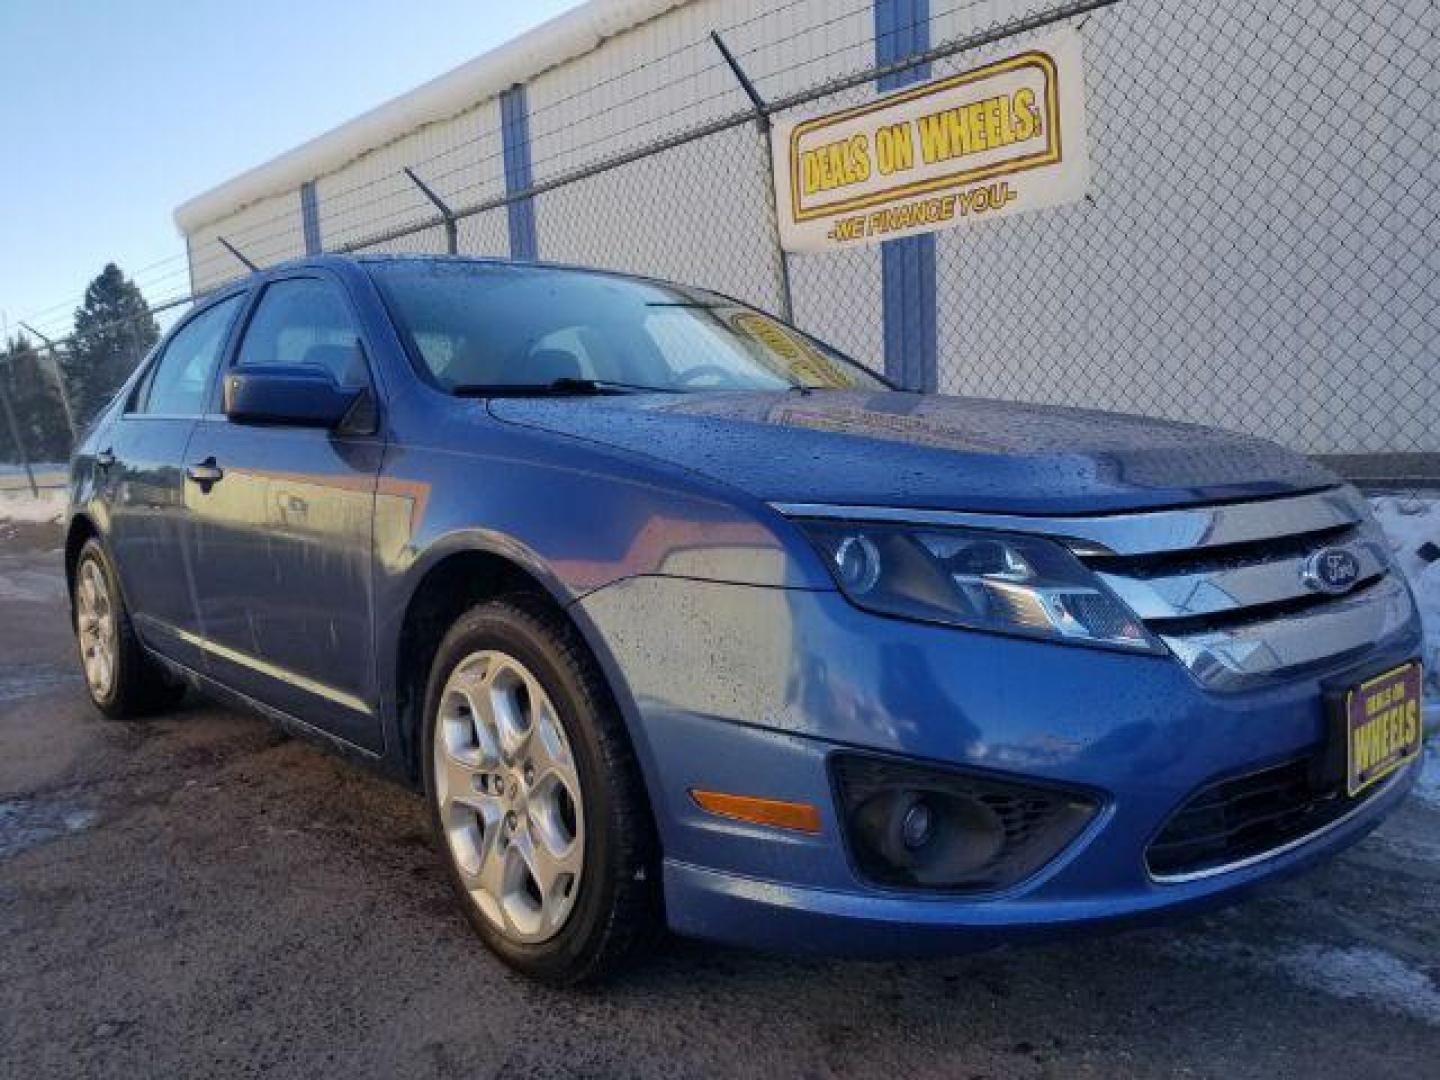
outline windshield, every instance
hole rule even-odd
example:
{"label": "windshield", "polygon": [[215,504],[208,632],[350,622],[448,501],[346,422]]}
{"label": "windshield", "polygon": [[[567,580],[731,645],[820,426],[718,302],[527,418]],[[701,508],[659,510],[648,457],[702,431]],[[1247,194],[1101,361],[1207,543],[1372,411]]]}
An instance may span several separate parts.
{"label": "windshield", "polygon": [[397,260],[368,266],[414,356],[437,385],[454,393],[538,391],[584,382],[621,390],[685,391],[883,388],[882,380],[807,335],[758,311],[704,291],[582,270],[481,263]]}

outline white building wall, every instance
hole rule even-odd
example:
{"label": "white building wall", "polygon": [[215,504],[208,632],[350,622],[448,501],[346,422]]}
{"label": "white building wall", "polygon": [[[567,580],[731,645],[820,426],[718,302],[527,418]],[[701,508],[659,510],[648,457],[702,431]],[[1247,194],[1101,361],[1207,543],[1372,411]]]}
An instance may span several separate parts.
{"label": "white building wall", "polygon": [[[1108,408],[1242,429],[1308,452],[1440,451],[1440,428],[1431,406],[1440,326],[1423,312],[1440,310],[1437,142],[1440,11],[1432,0],[1315,0],[1286,6],[1222,0],[1191,4],[1131,0],[1086,18],[1083,28],[1092,188],[1088,202],[938,234],[937,263],[941,388],[945,391]],[[1037,5],[1014,0],[959,8],[936,20],[936,39],[970,33]],[[973,66],[984,54],[970,54],[943,70]]]}
{"label": "white building wall", "polygon": [[[780,261],[775,246],[764,137],[756,124],[747,123],[542,195],[534,207],[541,257],[654,274],[717,289],[776,312],[782,308]],[[708,35],[715,28],[757,82],[768,76],[775,57],[766,55],[767,41],[793,39],[819,54],[830,50],[831,35],[801,31],[824,21],[825,4],[807,0],[781,7],[761,0],[696,0],[608,40],[596,51],[537,76],[527,87],[533,174],[538,181],[551,178],[747,110],[750,102]]]}
{"label": "white building wall", "polygon": [[[708,35],[718,29],[764,98],[771,101],[873,63],[873,12],[865,5],[838,6],[818,0],[776,4],[767,0],[695,0],[611,39],[594,52],[537,76],[527,86],[533,173],[538,181],[651,145],[667,137],[748,110],[749,101]],[[764,139],[756,125],[748,123],[542,195],[534,206],[540,256],[647,273],[710,287],[778,312],[783,306]],[[798,322],[828,334],[839,346],[872,363],[881,362],[879,251],[869,250],[819,262],[812,257],[791,257],[792,308]]]}
{"label": "white building wall", "polygon": [[[774,309],[778,304],[778,262],[764,213],[763,152],[754,126],[748,125],[649,157],[542,195],[534,204],[538,247],[543,258],[653,274],[719,289]],[[706,35],[715,25],[717,0],[697,0],[609,39],[596,51],[536,76],[526,87],[533,176],[541,182],[596,162],[648,146],[661,139],[743,109],[746,99]],[[756,0],[731,4],[731,18],[754,15]]]}
{"label": "white building wall", "polygon": [[195,292],[203,292],[248,273],[242,264],[217,241],[222,236],[253,262],[262,267],[302,255],[305,250],[299,191],[262,200],[197,230],[189,237],[192,285]]}
{"label": "white building wall", "polygon": [[[504,197],[505,187],[498,100],[490,99],[448,120],[432,123],[369,152],[314,181],[322,249],[335,250],[362,243],[366,251],[428,253],[445,252],[445,231],[438,225],[376,244],[363,244],[368,239],[435,216],[437,211],[402,171],[407,165],[456,212]],[[305,254],[299,191],[254,203],[192,233],[192,265],[195,289],[200,292],[237,277],[244,268],[214,240],[217,235],[226,237],[261,267]],[[503,257],[510,251],[503,209],[460,219],[458,245],[462,253]]]}
{"label": "white building wall", "polygon": [[[1083,19],[1093,192],[1086,202],[937,235],[937,320],[941,390],[1155,413],[1249,430],[1311,452],[1440,448],[1440,426],[1424,411],[1439,349],[1440,268],[1413,265],[1416,229],[1440,245],[1436,99],[1440,99],[1440,16],[1432,0],[1316,1],[1278,7],[1241,0],[1131,0]],[[718,28],[768,101],[874,64],[872,5],[810,0],[690,0],[525,81],[533,179],[542,183],[747,108],[747,101],[707,35]],[[776,311],[782,307],[763,141],[749,123],[538,195],[533,206],[540,257],[638,271],[714,287]],[[498,99],[491,98],[450,119],[425,126],[316,179],[322,241],[330,249],[430,215],[430,207],[399,171],[408,164],[458,208],[501,197],[505,188]],[[795,319],[868,363],[881,364],[883,335],[879,248],[789,258]],[[196,288],[204,289],[240,269],[213,241],[222,234],[263,265],[304,250],[297,195],[266,199],[193,233]],[[931,43],[946,42],[1048,6],[1037,0],[932,1]],[[461,220],[460,250],[495,256],[510,252],[504,207]],[[874,95],[871,82],[795,110],[806,115],[830,111]],[[384,243],[377,250],[443,250],[442,229]],[[935,78],[974,65],[1016,40],[936,63]]]}
{"label": "white building wall", "polygon": [[[423,127],[361,157],[316,182],[322,244],[329,251],[435,216],[438,212],[403,172],[408,165],[450,207],[457,211],[504,195],[504,176],[498,103],[491,99],[455,117]],[[444,230],[439,227],[381,245],[384,250],[445,251]],[[504,250],[467,250],[477,254],[506,254]]]}

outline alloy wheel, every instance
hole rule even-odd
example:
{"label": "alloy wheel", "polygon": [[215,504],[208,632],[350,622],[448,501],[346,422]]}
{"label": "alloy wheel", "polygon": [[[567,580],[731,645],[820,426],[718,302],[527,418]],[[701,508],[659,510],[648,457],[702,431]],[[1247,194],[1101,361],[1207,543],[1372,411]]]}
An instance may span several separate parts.
{"label": "alloy wheel", "polygon": [[117,645],[116,618],[103,570],[95,559],[89,557],[80,564],[76,589],[76,607],[77,631],[85,676],[91,694],[97,699],[106,699],[113,689],[116,673],[116,649]]}
{"label": "alloy wheel", "polygon": [[488,650],[467,655],[452,671],[441,695],[432,748],[437,802],[443,831],[465,889],[482,914],[509,940],[526,944],[540,943],[560,932],[575,905],[584,866],[584,822],[579,778],[570,745],[551,699],[532,672],[512,655]]}

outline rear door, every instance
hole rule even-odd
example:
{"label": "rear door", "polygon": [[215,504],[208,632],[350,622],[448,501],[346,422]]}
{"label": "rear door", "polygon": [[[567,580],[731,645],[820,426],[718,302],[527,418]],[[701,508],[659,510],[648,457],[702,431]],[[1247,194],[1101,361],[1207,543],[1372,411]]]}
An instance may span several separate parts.
{"label": "rear door", "polygon": [[[214,413],[197,422],[187,453],[189,469],[206,480],[187,483],[186,504],[193,518],[190,560],[194,563],[204,646],[212,673],[227,685],[367,749],[381,749],[373,643],[372,516],[383,442],[379,434],[343,434],[313,427],[243,424]],[[308,271],[267,283],[250,312],[234,354],[234,366],[308,366],[327,370],[341,385],[373,389],[353,308],[340,282],[320,271]]]}
{"label": "rear door", "polygon": [[193,636],[197,628],[193,570],[183,543],[186,513],[183,472],[186,446],[197,420],[207,407],[214,378],[244,297],[240,293],[197,311],[171,335],[107,433],[111,437],[98,446],[96,458],[111,515],[107,537],[134,624],[144,643],[156,651],[196,668],[204,665]]}

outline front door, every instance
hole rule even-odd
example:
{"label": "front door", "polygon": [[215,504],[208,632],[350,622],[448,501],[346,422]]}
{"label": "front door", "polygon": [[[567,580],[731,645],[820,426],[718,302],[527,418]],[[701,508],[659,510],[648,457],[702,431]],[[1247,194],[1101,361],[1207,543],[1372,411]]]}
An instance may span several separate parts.
{"label": "front door", "polygon": [[[213,413],[197,423],[186,454],[192,476],[185,497],[194,522],[191,556],[197,577],[203,644],[212,672],[227,685],[369,750],[382,748],[373,642],[372,517],[383,442],[378,434],[343,434],[318,428],[238,423]],[[313,273],[274,281],[265,287],[245,326],[234,360],[235,367],[284,365],[322,367],[344,386],[368,386],[369,375],[349,299],[336,281]]]}

